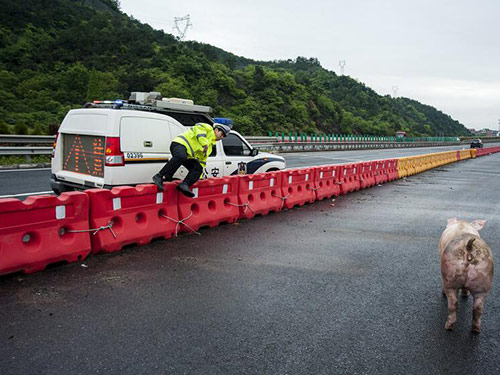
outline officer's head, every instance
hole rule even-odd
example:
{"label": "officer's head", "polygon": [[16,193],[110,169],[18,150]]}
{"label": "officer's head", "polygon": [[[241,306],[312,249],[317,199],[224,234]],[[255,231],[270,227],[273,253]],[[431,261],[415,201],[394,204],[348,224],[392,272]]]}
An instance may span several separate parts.
{"label": "officer's head", "polygon": [[229,125],[216,123],[214,125],[214,132],[216,136],[216,141],[220,140],[224,137],[229,133],[231,129]]}

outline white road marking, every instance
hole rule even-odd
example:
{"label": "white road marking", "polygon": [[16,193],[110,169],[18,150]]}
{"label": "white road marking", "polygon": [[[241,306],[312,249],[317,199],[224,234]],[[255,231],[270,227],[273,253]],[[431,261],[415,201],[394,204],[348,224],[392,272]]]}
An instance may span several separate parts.
{"label": "white road marking", "polygon": [[38,192],[26,193],[10,195],[6,195],[0,196],[0,200],[2,198],[11,198],[23,196],[39,195],[50,194],[54,194],[54,192],[52,191],[45,191],[43,192]]}
{"label": "white road marking", "polygon": [[4,170],[0,170],[0,173],[11,172],[29,171],[49,170],[52,168],[32,168],[30,169],[14,169]]}

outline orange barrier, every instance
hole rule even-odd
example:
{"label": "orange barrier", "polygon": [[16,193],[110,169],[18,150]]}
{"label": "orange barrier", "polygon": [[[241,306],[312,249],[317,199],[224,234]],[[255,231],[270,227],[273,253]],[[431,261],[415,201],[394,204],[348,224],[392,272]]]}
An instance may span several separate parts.
{"label": "orange barrier", "polygon": [[362,163],[355,163],[351,164],[340,165],[341,182],[340,180],[341,186],[341,193],[345,195],[350,192],[360,190],[361,186],[360,177],[360,172]]}
{"label": "orange barrier", "polygon": [[386,182],[388,181],[388,177],[387,170],[386,171],[388,161],[386,160],[378,160],[373,162],[375,166],[374,169],[375,180],[377,184],[381,184]]}
{"label": "orange barrier", "polygon": [[314,172],[313,168],[304,168],[300,169],[294,169],[282,171],[283,176],[282,183],[282,198],[284,201],[284,206],[289,209],[290,209],[297,205],[302,206],[306,203],[312,203],[316,199],[314,187]]}
{"label": "orange barrier", "polygon": [[283,205],[282,199],[280,199],[282,182],[282,171],[278,172],[271,172],[249,175],[239,176],[238,199],[239,207],[239,218],[245,218],[249,219],[257,215],[265,215],[271,212],[276,212],[281,210]]}
{"label": "orange barrier", "polygon": [[374,162],[362,162],[360,168],[360,185],[361,189],[363,189],[376,185],[376,183],[374,171]]}
{"label": "orange barrier", "polygon": [[42,270],[49,264],[62,261],[74,262],[85,258],[90,253],[89,225],[88,221],[89,205],[88,197],[85,193],[75,192],[64,193],[59,197],[46,195],[29,197],[23,202],[17,199],[0,199],[0,275],[19,271],[30,273]]}
{"label": "orange barrier", "polygon": [[322,200],[326,198],[330,198],[333,196],[338,196],[340,193],[340,187],[339,166],[333,165],[314,167],[314,186],[316,194],[316,200]]}
{"label": "orange barrier", "polygon": [[190,232],[206,226],[213,227],[223,222],[231,223],[237,220],[240,215],[240,211],[238,201],[238,194],[239,176],[232,176],[230,177],[214,178],[202,180],[193,185],[191,189],[196,196],[193,198],[189,198],[179,193],[178,204],[179,219],[184,224],[181,228],[182,232]]}
{"label": "orange barrier", "polygon": [[156,186],[151,184],[145,185],[116,187],[111,190],[103,189],[92,189],[86,191],[90,200],[90,227],[99,230],[91,236],[92,253],[120,251],[123,246],[130,244],[137,244],[141,245],[149,243],[152,239],[160,237],[166,239],[170,238],[176,234],[178,217],[177,206],[177,192],[175,188],[175,183],[165,183],[163,192],[158,192]]}
{"label": "orange barrier", "polygon": [[476,156],[481,156],[488,155],[492,153],[500,152],[500,147],[490,147],[486,148],[479,148],[475,149],[476,151]]}

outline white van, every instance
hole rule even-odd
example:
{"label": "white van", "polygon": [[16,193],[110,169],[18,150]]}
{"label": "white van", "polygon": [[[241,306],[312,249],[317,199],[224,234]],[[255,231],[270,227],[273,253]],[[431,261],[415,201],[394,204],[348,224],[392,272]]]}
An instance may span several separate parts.
{"label": "white van", "polygon": [[[161,99],[158,93],[133,93],[129,101],[99,102],[87,103],[86,108],[70,110],[61,124],[56,141],[52,162],[51,188],[57,194],[66,191],[87,189],[96,187],[109,189],[116,186],[152,183],[152,178],[171,157],[169,149],[171,141],[188,127],[200,122],[213,124],[214,120],[209,115],[211,107],[194,105],[192,101],[183,99]],[[283,157],[261,152],[254,148],[237,131],[231,131],[229,135],[217,143],[208,159],[204,177],[218,177],[246,173],[251,174],[285,169],[286,165]],[[183,179],[188,171],[182,166],[173,178]],[[218,123],[230,119],[216,119]]]}

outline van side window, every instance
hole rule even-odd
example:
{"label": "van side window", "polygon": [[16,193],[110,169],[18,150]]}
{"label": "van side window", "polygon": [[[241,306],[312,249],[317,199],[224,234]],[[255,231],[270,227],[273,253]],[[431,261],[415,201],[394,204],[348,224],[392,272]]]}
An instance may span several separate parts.
{"label": "van side window", "polygon": [[210,155],[208,156],[211,157],[215,157],[217,154],[217,148],[216,150],[217,146],[215,145],[212,146],[212,151]]}
{"label": "van side window", "polygon": [[249,156],[251,151],[249,147],[236,135],[231,133],[222,140],[223,144],[224,151],[227,156]]}

